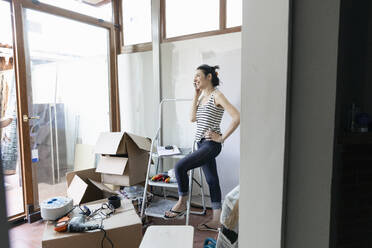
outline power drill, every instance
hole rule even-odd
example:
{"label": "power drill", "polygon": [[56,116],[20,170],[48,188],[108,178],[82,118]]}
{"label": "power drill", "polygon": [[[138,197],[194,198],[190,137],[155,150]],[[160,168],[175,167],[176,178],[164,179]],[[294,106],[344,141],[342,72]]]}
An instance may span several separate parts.
{"label": "power drill", "polygon": [[82,216],[74,217],[69,221],[67,229],[68,232],[83,232],[91,230],[99,229],[101,227],[97,224],[89,224],[85,223],[86,221],[86,216],[84,215],[80,215]]}

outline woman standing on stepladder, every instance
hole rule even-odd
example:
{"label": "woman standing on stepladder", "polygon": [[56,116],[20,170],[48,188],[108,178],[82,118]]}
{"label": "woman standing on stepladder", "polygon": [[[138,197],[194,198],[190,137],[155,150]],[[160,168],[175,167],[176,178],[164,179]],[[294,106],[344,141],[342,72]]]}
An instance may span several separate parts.
{"label": "woman standing on stepladder", "polygon": [[[240,113],[226,98],[220,91],[215,88],[220,84],[217,71],[218,66],[201,65],[197,69],[194,79],[195,92],[191,112],[191,122],[197,122],[197,128],[195,138],[198,146],[197,150],[179,161],[175,166],[175,170],[178,186],[179,200],[171,210],[165,212],[164,218],[168,219],[180,217],[184,215],[186,211],[186,205],[188,193],[189,179],[187,173],[190,170],[201,166],[209,186],[213,215],[212,219],[207,222],[198,225],[198,230],[218,230],[221,211],[221,192],[215,159],[221,151],[222,143],[233,133],[240,123]],[[225,109],[232,118],[232,122],[224,134],[221,133],[220,124]]]}

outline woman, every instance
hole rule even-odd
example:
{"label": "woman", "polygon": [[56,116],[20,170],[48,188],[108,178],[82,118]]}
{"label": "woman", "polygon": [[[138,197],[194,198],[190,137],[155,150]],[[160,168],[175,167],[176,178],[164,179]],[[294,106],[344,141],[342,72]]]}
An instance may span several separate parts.
{"label": "woman", "polygon": [[[240,114],[237,110],[216,87],[220,84],[217,71],[218,66],[201,65],[197,69],[194,79],[194,85],[195,89],[191,112],[191,122],[197,122],[197,128],[195,137],[198,147],[196,151],[182,159],[175,165],[175,170],[178,186],[179,199],[173,208],[165,213],[164,218],[170,219],[179,217],[185,215],[189,183],[187,172],[190,170],[201,166],[209,186],[213,215],[212,219],[205,223],[201,224],[197,227],[201,230],[218,230],[221,211],[221,192],[215,159],[221,151],[222,143],[233,133],[240,123]],[[220,123],[225,109],[232,118],[232,122],[226,131],[222,134],[220,128]]]}

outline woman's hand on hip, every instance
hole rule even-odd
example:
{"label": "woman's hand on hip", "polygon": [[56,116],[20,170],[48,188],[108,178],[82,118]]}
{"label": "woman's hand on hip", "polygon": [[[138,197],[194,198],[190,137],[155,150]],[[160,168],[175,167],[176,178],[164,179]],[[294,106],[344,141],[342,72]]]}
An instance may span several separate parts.
{"label": "woman's hand on hip", "polygon": [[213,141],[219,143],[223,143],[223,140],[221,135],[215,132],[209,130],[205,132],[205,136],[206,140],[211,141]]}

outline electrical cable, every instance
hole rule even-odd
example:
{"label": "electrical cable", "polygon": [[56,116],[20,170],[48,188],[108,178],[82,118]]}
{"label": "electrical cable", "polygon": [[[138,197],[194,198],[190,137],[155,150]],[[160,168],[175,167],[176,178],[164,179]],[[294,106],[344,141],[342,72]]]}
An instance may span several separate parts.
{"label": "electrical cable", "polygon": [[65,214],[55,219],[55,221],[56,221],[64,217],[65,216],[66,216],[74,210],[78,205],[74,205],[76,206],[72,206],[74,207]]}
{"label": "electrical cable", "polygon": [[99,213],[102,213],[103,214],[102,210],[109,209],[112,211],[106,214],[104,214],[106,218],[113,214],[114,212],[115,214],[115,209],[110,205],[106,203],[103,203],[100,208],[93,210],[88,217],[92,218],[94,216]]}
{"label": "electrical cable", "polygon": [[104,228],[100,228],[100,231],[101,229],[104,233],[104,235],[101,241],[101,247],[104,248],[103,243],[104,245],[104,240],[106,239],[111,245],[112,248],[114,248],[114,245],[110,238],[108,237],[105,229]]}
{"label": "electrical cable", "polygon": [[103,227],[103,220],[108,217],[115,212],[115,209],[108,204],[107,203],[103,203],[100,208],[97,209],[92,211],[91,213],[89,209],[89,215],[87,211],[87,210],[82,209],[80,205],[75,205],[69,212],[57,219],[57,220],[63,217],[68,215],[71,212],[77,207],[82,211],[81,214],[86,215],[87,215],[87,217],[91,218],[95,215],[101,211],[106,209],[110,209],[111,211],[110,213],[106,214],[105,213],[105,218],[101,218],[101,223],[99,229],[104,233],[103,237],[101,241],[101,247],[103,248],[105,238],[110,244],[111,246],[111,248],[114,248],[114,245],[112,241],[108,236],[106,231]]}
{"label": "electrical cable", "polygon": [[103,243],[104,245],[104,240],[107,239],[107,240],[111,245],[112,248],[114,248],[114,245],[110,238],[107,236],[107,232],[106,231],[103,227],[103,219],[101,219],[101,225],[99,229],[104,232],[104,235],[101,241],[101,248],[104,248]]}

